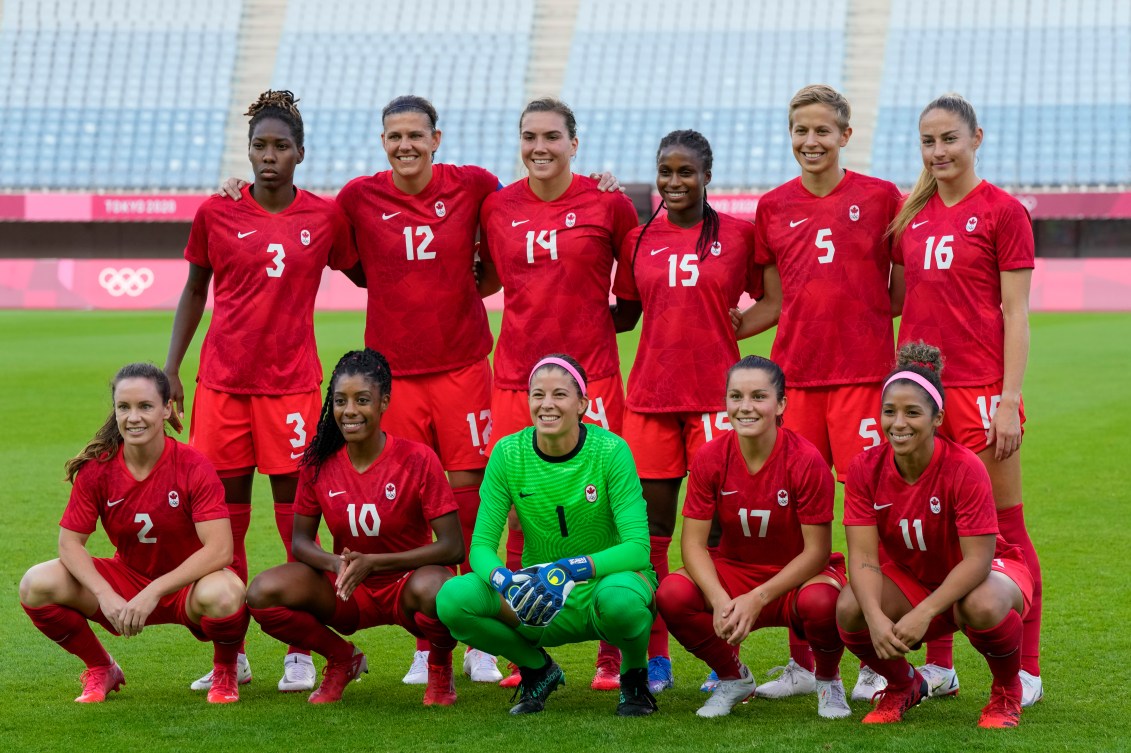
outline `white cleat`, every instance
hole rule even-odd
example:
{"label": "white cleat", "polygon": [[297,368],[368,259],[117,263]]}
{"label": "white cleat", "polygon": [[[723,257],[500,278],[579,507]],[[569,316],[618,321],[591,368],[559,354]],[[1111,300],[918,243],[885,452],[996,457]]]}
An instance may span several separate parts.
{"label": "white cleat", "polygon": [[1043,684],[1040,676],[1031,674],[1022,669],[1019,673],[1022,686],[1022,696],[1021,705],[1023,708],[1032,706],[1043,698]]}
{"label": "white cleat", "polygon": [[283,692],[293,692],[312,691],[315,686],[317,675],[311,656],[304,654],[289,654],[284,658],[283,675],[278,683],[278,691]]}
{"label": "white cleat", "polygon": [[805,669],[790,659],[787,665],[773,668],[768,672],[767,677],[778,677],[757,687],[757,693],[759,697],[770,698],[783,698],[813,693],[816,689],[816,681],[814,673]]}
{"label": "white cleat", "polygon": [[941,697],[958,695],[959,689],[959,683],[955,669],[950,669],[931,664],[925,664],[917,670],[927,683],[928,687],[928,697]]}
{"label": "white cleat", "polygon": [[[237,681],[239,685],[244,685],[250,683],[252,679],[252,672],[246,654],[240,652],[237,659]],[[209,671],[208,673],[190,684],[190,689],[196,691],[206,691],[211,688],[213,671]]]}
{"label": "white cleat", "polygon": [[729,714],[734,706],[756,695],[756,684],[752,675],[747,667],[742,665],[740,677],[734,680],[720,680],[709,698],[703,706],[696,711],[696,715],[702,718],[712,718],[725,716]]}
{"label": "white cleat", "polygon": [[463,672],[474,682],[497,683],[504,678],[496,665],[496,657],[474,648],[469,648],[465,654],[463,662]]}
{"label": "white cleat", "polygon": [[851,710],[847,702],[845,691],[842,680],[838,679],[828,681],[816,680],[816,686],[818,698],[818,715],[823,718],[830,719],[838,719],[847,717],[851,715]]}
{"label": "white cleat", "polygon": [[858,678],[851,695],[851,701],[866,701],[871,702],[877,693],[885,689],[887,685],[887,680],[865,664],[859,670]]}
{"label": "white cleat", "polygon": [[414,654],[411,666],[402,681],[404,684],[415,685],[426,685],[428,681],[428,663],[429,651],[421,651],[417,650]]}

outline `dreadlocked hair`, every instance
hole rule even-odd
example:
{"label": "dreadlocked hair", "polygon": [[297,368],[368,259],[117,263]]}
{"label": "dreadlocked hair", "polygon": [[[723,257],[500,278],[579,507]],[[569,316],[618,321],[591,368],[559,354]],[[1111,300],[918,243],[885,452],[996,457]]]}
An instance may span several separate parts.
{"label": "dreadlocked hair", "polygon": [[[65,463],[65,471],[67,479],[72,485],[81,468],[89,461],[108,462],[116,455],[123,439],[119,429],[115,410],[112,406],[109,416],[93,437],[80,453]],[[154,382],[163,404],[167,404],[171,398],[171,387],[167,376],[164,371],[149,363],[131,363],[122,367],[111,380],[110,387],[112,402],[118,384],[124,380],[132,378],[148,379]]]}
{"label": "dreadlocked hair", "polygon": [[333,396],[338,379],[343,376],[360,375],[368,379],[377,389],[379,396],[391,396],[392,376],[387,359],[377,351],[367,348],[348,352],[339,359],[329,381],[315,436],[302,457],[301,466],[314,466],[316,480],[324,462],[345,445],[345,440],[334,418]]}
{"label": "dreadlocked hair", "polygon": [[[704,174],[712,171],[713,155],[708,139],[694,129],[672,131],[662,138],[657,151],[657,164],[665,149],[673,147],[684,147],[699,157]],[[718,241],[720,222],[718,214],[708,203],[706,187],[704,185],[702,211],[703,215],[701,230],[696,246],[697,257],[702,261],[711,247]],[[631,259],[633,264],[644,236],[648,228],[659,214],[660,210],[666,208],[666,204],[662,201],[639,234]]]}
{"label": "dreadlocked hair", "polygon": [[255,128],[260,121],[270,118],[278,119],[287,125],[295,142],[296,147],[302,148],[304,144],[304,131],[302,117],[300,112],[296,105],[299,100],[295,98],[292,92],[288,90],[268,90],[260,94],[256,102],[252,103],[244,114],[250,117],[249,126],[249,144],[252,139]]}
{"label": "dreadlocked hair", "polygon": [[[885,380],[902,371],[909,371],[925,378],[938,392],[945,402],[945,393],[941,378],[944,362],[940,349],[923,341],[905,343],[899,350],[897,356],[897,365]],[[928,403],[932,409],[932,416],[937,415],[940,409],[922,387],[909,379],[899,379],[894,383],[907,383],[913,385],[928,397]]]}

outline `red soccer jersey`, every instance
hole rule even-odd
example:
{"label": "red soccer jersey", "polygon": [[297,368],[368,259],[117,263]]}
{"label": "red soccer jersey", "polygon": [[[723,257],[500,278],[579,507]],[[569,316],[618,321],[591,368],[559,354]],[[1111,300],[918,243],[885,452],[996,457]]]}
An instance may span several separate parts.
{"label": "red soccer jersey", "polygon": [[614,259],[619,259],[625,236],[639,222],[631,201],[619,192],[600,193],[596,179],[575,175],[569,189],[554,201],[544,202],[534,194],[525,178],[488,197],[483,206],[481,257],[495,266],[504,288],[504,315],[494,357],[495,385],[504,389],[527,390],[529,371],[540,358],[552,352],[568,353],[581,363],[591,380],[607,378],[619,371],[619,359],[609,303],[610,283]]}
{"label": "red soccer jersey", "polygon": [[[432,534],[429,521],[457,510],[457,504],[437,455],[425,445],[387,435],[385,447],[378,459],[365,471],[360,473],[354,468],[344,447],[324,462],[315,481],[313,467],[303,465],[300,471],[299,486],[294,505],[295,514],[323,517],[333,538],[333,552],[340,553],[346,546],[352,551],[375,554],[403,552],[431,544]],[[366,581],[373,585],[393,583],[404,575],[406,571],[388,571],[371,574]]]}
{"label": "red soccer jersey", "polygon": [[[997,516],[989,476],[982,462],[970,450],[943,438],[936,436],[932,458],[927,468],[914,484],[907,483],[897,470],[891,445],[885,443],[861,452],[850,464],[845,491],[844,525],[849,526],[876,526],[883,549],[891,559],[906,567],[927,587],[935,589],[962,559],[959,537],[998,534]],[[1013,548],[998,535],[995,558]]]}
{"label": "red soccer jersey", "polygon": [[894,344],[889,287],[891,248],[884,235],[899,206],[900,193],[893,183],[848,171],[831,194],[819,198],[808,191],[798,178],[770,191],[759,200],[755,218],[757,262],[776,265],[781,279],[783,297],[781,314],[771,356],[782,368],[791,386],[808,387],[876,382],[883,378],[893,365]]}
{"label": "red soccer jersey", "polygon": [[322,376],[313,329],[313,308],[323,268],[346,269],[357,263],[345,217],[333,203],[298,188],[292,205],[278,215],[267,212],[254,200],[247,185],[239,202],[223,197],[211,197],[196,213],[184,255],[189,262],[213,270],[214,310],[211,324],[202,345],[198,381],[210,388],[229,393],[264,395],[294,394],[318,389]]}
{"label": "red soccer jersey", "polygon": [[767,576],[785,566],[804,550],[801,526],[828,524],[833,520],[834,482],[830,469],[812,443],[789,429],[779,429],[774,449],[758,473],[750,473],[738,447],[738,435],[731,431],[703,445],[692,462],[683,516],[699,520],[712,520],[717,515],[721,526],[720,557],[766,568]]}
{"label": "red soccer jersey", "polygon": [[718,240],[699,258],[696,248],[702,224],[686,229],[673,225],[666,215],[646,227],[634,228],[624,239],[625,263],[617,267],[613,290],[617,297],[643,301],[643,321],[640,343],[629,378],[626,404],[632,411],[645,412],[718,411],[724,408],[725,371],[739,359],[739,351],[728,309],[736,306],[744,289],[755,298],[762,297],[762,267],[754,261],[754,227],[751,223],[721,214]]}
{"label": "red soccer jersey", "polygon": [[175,569],[202,546],[195,529],[196,523],[229,517],[222,485],[210,462],[195,449],[166,436],[162,455],[147,477],[139,482],[127,469],[120,447],[115,457],[106,462],[87,461],[77,474],[67,507],[60,522],[61,527],[83,534],[94,533],[98,519],[116,551],[115,557],[152,580]]}
{"label": "red soccer jersey", "polygon": [[369,289],[364,344],[386,355],[395,376],[422,374],[452,370],[480,361],[491,351],[492,339],[486,313],[472,272],[481,204],[499,185],[498,177],[479,167],[434,164],[432,181],[419,195],[409,195],[394,186],[391,170],[350,181],[336,197],[350,221]]}
{"label": "red soccer jersey", "polygon": [[1001,271],[1034,268],[1034,238],[1029,213],[1015,198],[984,180],[953,207],[946,207],[936,193],[908,225],[894,250],[896,263],[905,265],[906,297],[899,334],[899,344],[922,340],[940,348],[945,359],[944,384],[955,386],[987,386],[1004,378],[1004,319],[1001,307]]}

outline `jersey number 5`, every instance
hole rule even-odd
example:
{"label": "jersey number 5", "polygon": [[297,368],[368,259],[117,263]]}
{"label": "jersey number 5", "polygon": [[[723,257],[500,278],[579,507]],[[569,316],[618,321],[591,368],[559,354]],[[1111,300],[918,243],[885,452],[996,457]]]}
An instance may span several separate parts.
{"label": "jersey number 5", "polygon": [[816,235],[815,244],[816,247],[825,251],[823,255],[818,256],[819,263],[824,264],[832,263],[835,252],[835,248],[831,238],[831,228],[821,228]]}

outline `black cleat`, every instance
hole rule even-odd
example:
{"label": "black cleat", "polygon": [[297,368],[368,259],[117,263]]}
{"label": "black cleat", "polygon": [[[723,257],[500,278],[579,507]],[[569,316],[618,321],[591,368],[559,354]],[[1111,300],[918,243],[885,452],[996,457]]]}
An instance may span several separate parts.
{"label": "black cleat", "polygon": [[547,653],[546,658],[548,662],[546,666],[536,669],[525,667],[520,667],[521,680],[512,699],[521,694],[519,703],[510,709],[510,714],[515,715],[538,713],[544,711],[546,700],[558,686],[565,686],[565,675],[560,666],[550,658]]}
{"label": "black cleat", "polygon": [[650,691],[648,685],[648,670],[643,668],[622,671],[620,678],[620,698],[616,711],[617,716],[628,717],[647,716],[658,710],[656,699]]}

